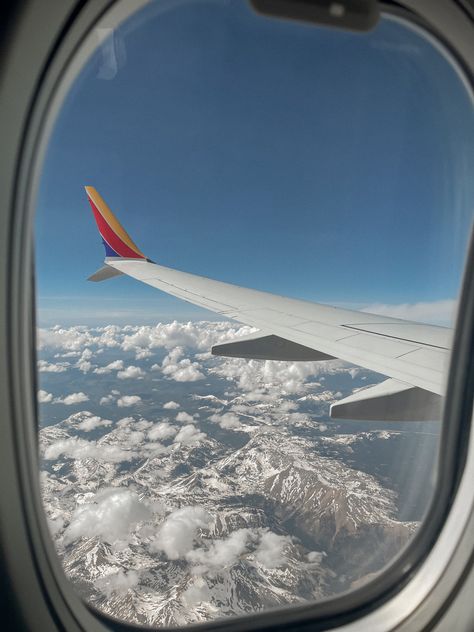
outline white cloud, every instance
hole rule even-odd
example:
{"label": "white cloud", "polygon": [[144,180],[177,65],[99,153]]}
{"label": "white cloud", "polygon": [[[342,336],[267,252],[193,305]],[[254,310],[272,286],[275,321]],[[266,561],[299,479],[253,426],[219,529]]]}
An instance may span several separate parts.
{"label": "white cloud", "polygon": [[92,368],[93,366],[91,362],[87,360],[79,360],[75,365],[76,369],[77,368],[84,373],[85,373],[89,372]]}
{"label": "white cloud", "polygon": [[152,422],[145,419],[139,419],[139,420],[135,422],[135,428],[142,431],[150,429],[153,425],[153,423]]}
{"label": "white cloud", "polygon": [[94,582],[94,586],[109,598],[114,594],[123,595],[130,589],[133,588],[139,584],[140,578],[138,572],[131,570],[127,571],[121,570],[115,573],[111,573],[99,578]]}
{"label": "white cloud", "polygon": [[228,412],[223,414],[214,414],[209,417],[209,420],[219,424],[223,429],[241,429],[243,426],[239,419],[237,415],[231,412]]}
{"label": "white cloud", "polygon": [[151,428],[148,431],[147,435],[149,440],[153,441],[162,440],[175,436],[179,429],[166,422],[161,422],[156,424]]}
{"label": "white cloud", "polygon": [[167,375],[173,380],[179,382],[192,382],[204,379],[204,374],[198,369],[199,365],[197,363],[193,363],[189,360],[182,360],[179,364],[177,370],[171,370],[171,367],[167,367],[167,370],[162,372]]}
{"label": "white cloud", "polygon": [[[139,352],[161,347],[169,350],[161,365],[152,365],[153,369],[161,371],[167,379],[184,383],[205,379],[207,373],[228,380],[242,392],[249,401],[264,402],[281,401],[287,395],[307,393],[315,377],[354,370],[341,361],[323,362],[277,362],[211,357],[208,353],[212,345],[236,339],[253,331],[250,327],[234,328],[227,323],[221,323],[200,321],[191,323],[172,323],[138,327],[131,326],[100,328],[79,328],[43,330],[40,337],[45,348],[66,347],[68,352],[78,353],[82,343],[85,353],[81,354],[81,361],[87,362],[90,355],[108,347],[118,346],[124,351]],[[96,371],[117,370],[121,377],[143,377],[142,368],[119,368],[114,362]],[[220,420],[223,426],[238,430],[238,420],[228,417]],[[121,395],[114,399],[112,393],[99,399],[101,405],[111,404]],[[119,401],[121,406],[128,403],[129,395]],[[281,405],[291,407],[297,404],[288,402]],[[198,355],[201,361],[196,361]]]}
{"label": "white cloud", "polygon": [[37,362],[38,372],[44,372],[59,373],[67,371],[68,367],[70,366],[68,362],[56,363],[56,364],[48,362],[45,360],[40,360]]}
{"label": "white cloud", "polygon": [[168,454],[170,451],[170,446],[165,446],[158,442],[148,442],[143,445],[142,448],[143,453],[147,458],[151,458],[155,457],[159,455]]}
{"label": "white cloud", "polygon": [[47,349],[74,352],[84,349],[85,347],[94,345],[99,348],[111,348],[119,346],[117,339],[120,331],[119,327],[109,326],[95,329],[81,326],[70,327],[66,329],[56,326],[49,329],[38,329],[38,350]]}
{"label": "white cloud", "polygon": [[167,401],[163,406],[164,409],[175,409],[180,408],[180,404],[174,401]]}
{"label": "white cloud", "polygon": [[189,551],[186,555],[186,559],[192,563],[200,565],[200,572],[205,572],[206,570],[221,569],[233,565],[247,550],[248,542],[253,536],[253,532],[249,529],[244,528],[232,532],[227,538],[220,540],[215,540],[207,549],[200,548]]}
{"label": "white cloud", "polygon": [[130,416],[128,416],[120,419],[116,424],[117,428],[129,428],[135,421],[134,417]]}
{"label": "white cloud", "polygon": [[311,362],[291,362],[236,359],[224,359],[211,370],[217,375],[236,382],[238,387],[245,392],[247,397],[255,400],[266,401],[272,401],[284,395],[300,394],[306,391],[306,382],[308,378],[317,376],[322,373],[329,373],[349,370],[342,362],[335,361]]}
{"label": "white cloud", "polygon": [[207,436],[205,433],[201,432],[192,424],[185,426],[179,430],[174,439],[174,443],[180,443],[184,445],[190,445],[199,443],[203,439]]}
{"label": "white cloud", "polygon": [[229,322],[211,323],[207,321],[182,323],[175,321],[171,323],[160,323],[154,327],[150,326],[133,327],[129,328],[132,333],[128,333],[122,338],[121,346],[124,351],[145,352],[155,348],[164,348],[170,350],[180,347],[196,351],[208,352],[213,345],[244,335],[252,333],[255,329],[247,326],[237,327],[229,326]]}
{"label": "white cloud", "polygon": [[398,304],[394,305],[377,303],[366,306],[362,311],[370,313],[424,323],[441,324],[447,326],[453,326],[457,307],[457,300],[453,299],[448,299],[439,301]]}
{"label": "white cloud", "polygon": [[100,401],[99,402],[100,405],[107,405],[115,402],[120,395],[120,391],[112,390],[111,393],[110,393],[106,396],[101,397]]}
{"label": "white cloud", "polygon": [[181,598],[185,606],[190,607],[194,607],[200,603],[209,601],[211,596],[210,591],[204,579],[200,577],[194,579],[194,583],[189,585],[183,593],[182,592]]}
{"label": "white cloud", "polygon": [[85,348],[82,353],[80,357],[74,366],[80,370],[84,373],[88,372],[92,369],[94,365],[89,361],[93,356],[92,352],[89,348]]}
{"label": "white cloud", "polygon": [[136,395],[124,395],[118,399],[117,402],[117,406],[122,407],[130,407],[139,403],[142,401],[141,397]]}
{"label": "white cloud", "polygon": [[[64,328],[57,326],[47,329],[39,328],[37,337],[39,350],[61,351],[64,356],[72,357],[86,350],[86,355],[82,354],[80,359],[81,363],[91,360],[93,354],[108,349],[120,348],[124,351],[134,351],[136,359],[150,357],[153,349],[163,348],[169,351],[179,347],[198,354],[200,359],[208,359],[211,346],[253,333],[256,329],[246,326],[233,326],[226,322],[209,322],[203,321],[182,323],[175,321],[171,323],[160,323],[155,326],[121,326],[89,327],[79,326]],[[157,364],[155,369],[162,369]]]}
{"label": "white cloud", "polygon": [[56,535],[63,529],[64,525],[64,519],[60,516],[55,517],[57,518],[49,518],[47,519],[48,525],[51,535],[55,536]]}
{"label": "white cloud", "polygon": [[127,439],[127,443],[131,445],[137,445],[143,442],[145,438],[145,436],[144,432],[136,430],[135,430],[128,432]]}
{"label": "white cloud", "polygon": [[161,369],[164,375],[175,381],[182,382],[193,382],[204,378],[204,374],[200,370],[200,366],[197,362],[193,362],[188,358],[181,359],[184,353],[184,349],[181,347],[176,347],[164,358]]}
{"label": "white cloud", "polygon": [[163,360],[162,366],[165,366],[177,363],[183,357],[185,352],[183,346],[177,346],[170,350]]}
{"label": "white cloud", "polygon": [[124,365],[123,360],[116,360],[108,364],[106,368],[110,369],[111,370],[120,370],[122,369]]}
{"label": "white cloud", "polygon": [[53,443],[45,448],[43,456],[47,460],[56,460],[61,456],[74,459],[86,459],[90,458],[99,461],[114,463],[133,460],[138,454],[128,449],[124,449],[118,446],[81,439],[77,437],[71,437],[66,439],[62,439]]}
{"label": "white cloud", "polygon": [[40,389],[37,394],[38,402],[41,403],[47,403],[52,402],[53,398],[53,395],[44,390]]}
{"label": "white cloud", "polygon": [[326,555],[326,552],[312,551],[307,554],[307,558],[309,562],[314,563],[320,564]]}
{"label": "white cloud", "polygon": [[161,526],[156,537],[151,544],[151,551],[164,551],[168,558],[173,560],[182,558],[193,549],[194,543],[197,538],[200,529],[207,529],[213,521],[212,516],[201,507],[193,506],[178,509],[174,511],[169,515]]}
{"label": "white cloud", "polygon": [[94,373],[99,374],[108,374],[115,370],[119,371],[123,369],[124,365],[123,360],[116,360],[103,367],[99,367],[95,369],[94,368]]}
{"label": "white cloud", "polygon": [[125,369],[118,372],[117,375],[118,379],[122,379],[138,378],[144,376],[145,372],[140,368],[136,366],[130,365]]}
{"label": "white cloud", "polygon": [[191,423],[195,420],[194,419],[191,415],[184,411],[180,411],[176,416],[176,421],[186,423]]}
{"label": "white cloud", "polygon": [[96,374],[100,375],[107,374],[111,373],[111,370],[104,366],[105,367],[98,367],[93,370],[93,373]]}
{"label": "white cloud", "polygon": [[195,359],[199,361],[210,360],[214,357],[211,351],[207,351],[207,352],[195,354]]}
{"label": "white cloud", "polygon": [[152,356],[153,355],[151,351],[147,349],[137,349],[135,353],[135,358],[138,360],[145,359]]}
{"label": "white cloud", "polygon": [[134,491],[124,488],[113,487],[102,490],[94,495],[90,501],[76,507],[72,515],[69,525],[64,534],[64,542],[67,544],[82,537],[99,537],[103,542],[113,543],[119,540],[127,540],[132,529],[139,523],[151,519],[152,513],[147,505],[143,503]]}
{"label": "white cloud", "polygon": [[281,536],[269,531],[267,531],[262,534],[260,542],[254,553],[256,561],[258,562],[267,568],[275,568],[282,565],[286,560],[283,550],[290,542],[289,536]]}
{"label": "white cloud", "polygon": [[85,393],[81,392],[75,392],[77,393],[72,393],[62,398],[55,398],[53,401],[54,404],[74,405],[88,401],[89,401],[89,397]]}
{"label": "white cloud", "polygon": [[112,420],[104,419],[98,416],[89,416],[91,417],[86,417],[83,421],[79,422],[76,426],[78,429],[83,431],[88,432],[100,427],[107,427],[112,425]]}

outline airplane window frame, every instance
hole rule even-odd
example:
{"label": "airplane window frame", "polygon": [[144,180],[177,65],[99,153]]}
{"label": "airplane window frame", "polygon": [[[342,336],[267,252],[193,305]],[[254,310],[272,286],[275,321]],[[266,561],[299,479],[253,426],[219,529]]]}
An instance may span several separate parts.
{"label": "airplane window frame", "polygon": [[[3,547],[6,532],[23,549],[22,566],[25,576],[14,578],[18,586],[37,582],[35,597],[43,593],[58,628],[102,630],[107,629],[125,630],[145,628],[113,620],[83,603],[66,580],[55,553],[42,510],[39,492],[36,426],[36,372],[32,360],[36,357],[34,324],[32,208],[41,157],[54,116],[51,108],[64,91],[63,75],[72,64],[83,65],[80,50],[89,32],[106,11],[115,10],[123,3],[102,1],[76,3],[71,0],[58,9],[58,3],[29,2],[30,30],[37,19],[49,15],[50,24],[43,34],[43,53],[39,56],[34,81],[19,93],[18,101],[25,109],[18,112],[17,128],[4,131],[11,139],[6,150],[12,159],[12,171],[1,169],[3,186],[1,211],[2,269],[6,271],[0,285],[0,298],[3,314],[0,325],[0,338],[9,342],[0,352],[0,370],[3,377],[0,393],[0,410],[8,428],[0,453],[1,468],[18,496],[10,499],[15,508],[0,530],[0,543]],[[240,630],[291,627],[301,629],[310,626],[312,630],[337,628],[349,631],[358,629],[389,630],[395,626],[394,604],[404,592],[411,595],[403,610],[406,622],[422,608],[422,587],[418,584],[437,545],[447,551],[446,528],[457,529],[458,556],[462,526],[465,537],[469,537],[469,523],[473,493],[468,484],[474,469],[474,447],[471,426],[474,373],[474,246],[471,242],[453,348],[445,415],[451,424],[443,424],[443,454],[439,469],[445,476],[439,476],[434,512],[400,557],[392,563],[378,580],[356,590],[324,602],[272,611],[256,615],[193,625],[192,629]],[[381,3],[381,8],[421,28],[454,58],[465,79],[472,88],[474,73],[474,37],[470,41],[464,10],[454,2],[446,2],[441,8],[415,1],[405,2],[406,9],[398,9],[389,3]],[[24,61],[19,53],[13,58],[14,74]],[[10,74],[2,87],[16,85],[16,78]],[[461,557],[454,560],[461,570],[466,561]],[[21,137],[21,156],[15,151]],[[0,505],[3,518],[6,503],[3,499]],[[344,610],[336,605],[344,600]],[[49,52],[49,41],[56,42]],[[458,26],[466,36],[460,38]],[[117,19],[124,17],[118,9]]]}

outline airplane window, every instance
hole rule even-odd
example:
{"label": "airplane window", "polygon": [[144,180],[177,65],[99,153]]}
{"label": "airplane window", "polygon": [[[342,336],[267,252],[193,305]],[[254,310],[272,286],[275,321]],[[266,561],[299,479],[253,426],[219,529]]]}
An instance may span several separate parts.
{"label": "airplane window", "polygon": [[457,300],[473,215],[474,119],[470,93],[445,51],[420,29],[386,14],[371,32],[357,33],[259,15],[246,1],[176,2],[150,3],[113,28],[105,17],[95,30],[97,45],[69,90],[51,133],[41,176],[36,216],[37,362],[42,497],[52,537],[65,573],[86,603],[111,616],[132,623],[173,627],[329,599],[377,579],[419,531],[434,495],[445,385]]}

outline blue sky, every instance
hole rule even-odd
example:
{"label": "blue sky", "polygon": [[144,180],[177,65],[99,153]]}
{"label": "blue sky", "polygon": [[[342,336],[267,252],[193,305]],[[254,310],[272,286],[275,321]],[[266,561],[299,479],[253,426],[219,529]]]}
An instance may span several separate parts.
{"label": "blue sky", "polygon": [[37,207],[36,242],[39,324],[149,323],[167,319],[207,318],[209,314],[124,277],[96,285],[85,279],[102,264],[103,251],[83,188],[85,184],[96,186],[138,245],[153,261],[241,285],[316,301],[355,306],[442,301],[457,295],[472,216],[474,193],[474,118],[472,104],[455,70],[429,41],[394,20],[383,20],[372,34],[354,34],[256,16],[244,1],[175,3],[175,8],[162,12],[158,2],[139,12],[120,27],[91,58],[74,85],[61,110],[46,155]]}

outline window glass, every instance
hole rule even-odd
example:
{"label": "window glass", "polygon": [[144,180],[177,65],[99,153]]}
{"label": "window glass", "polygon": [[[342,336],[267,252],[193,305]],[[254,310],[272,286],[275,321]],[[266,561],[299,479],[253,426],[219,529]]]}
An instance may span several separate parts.
{"label": "window glass", "polygon": [[[96,27],[97,46],[67,94],[54,126],[44,161],[37,206],[36,260],[41,481],[44,506],[57,552],[66,573],[86,602],[129,623],[176,626],[321,600],[355,588],[378,576],[419,530],[433,494],[450,341],[474,202],[474,116],[467,88],[444,51],[424,33],[389,15],[370,33],[353,33],[258,16],[246,1],[150,3],[114,29],[104,20]],[[140,257],[134,247],[161,266],[308,302],[303,304],[211,286],[206,281],[171,277],[160,287],[191,300],[190,304],[125,274],[95,283],[87,280],[102,265],[104,251],[84,185],[101,218],[107,256]],[[211,354],[211,349],[258,333],[259,341],[219,350],[242,358]],[[102,198],[131,237],[126,236],[104,209]],[[141,268],[147,281],[157,268]]]}

